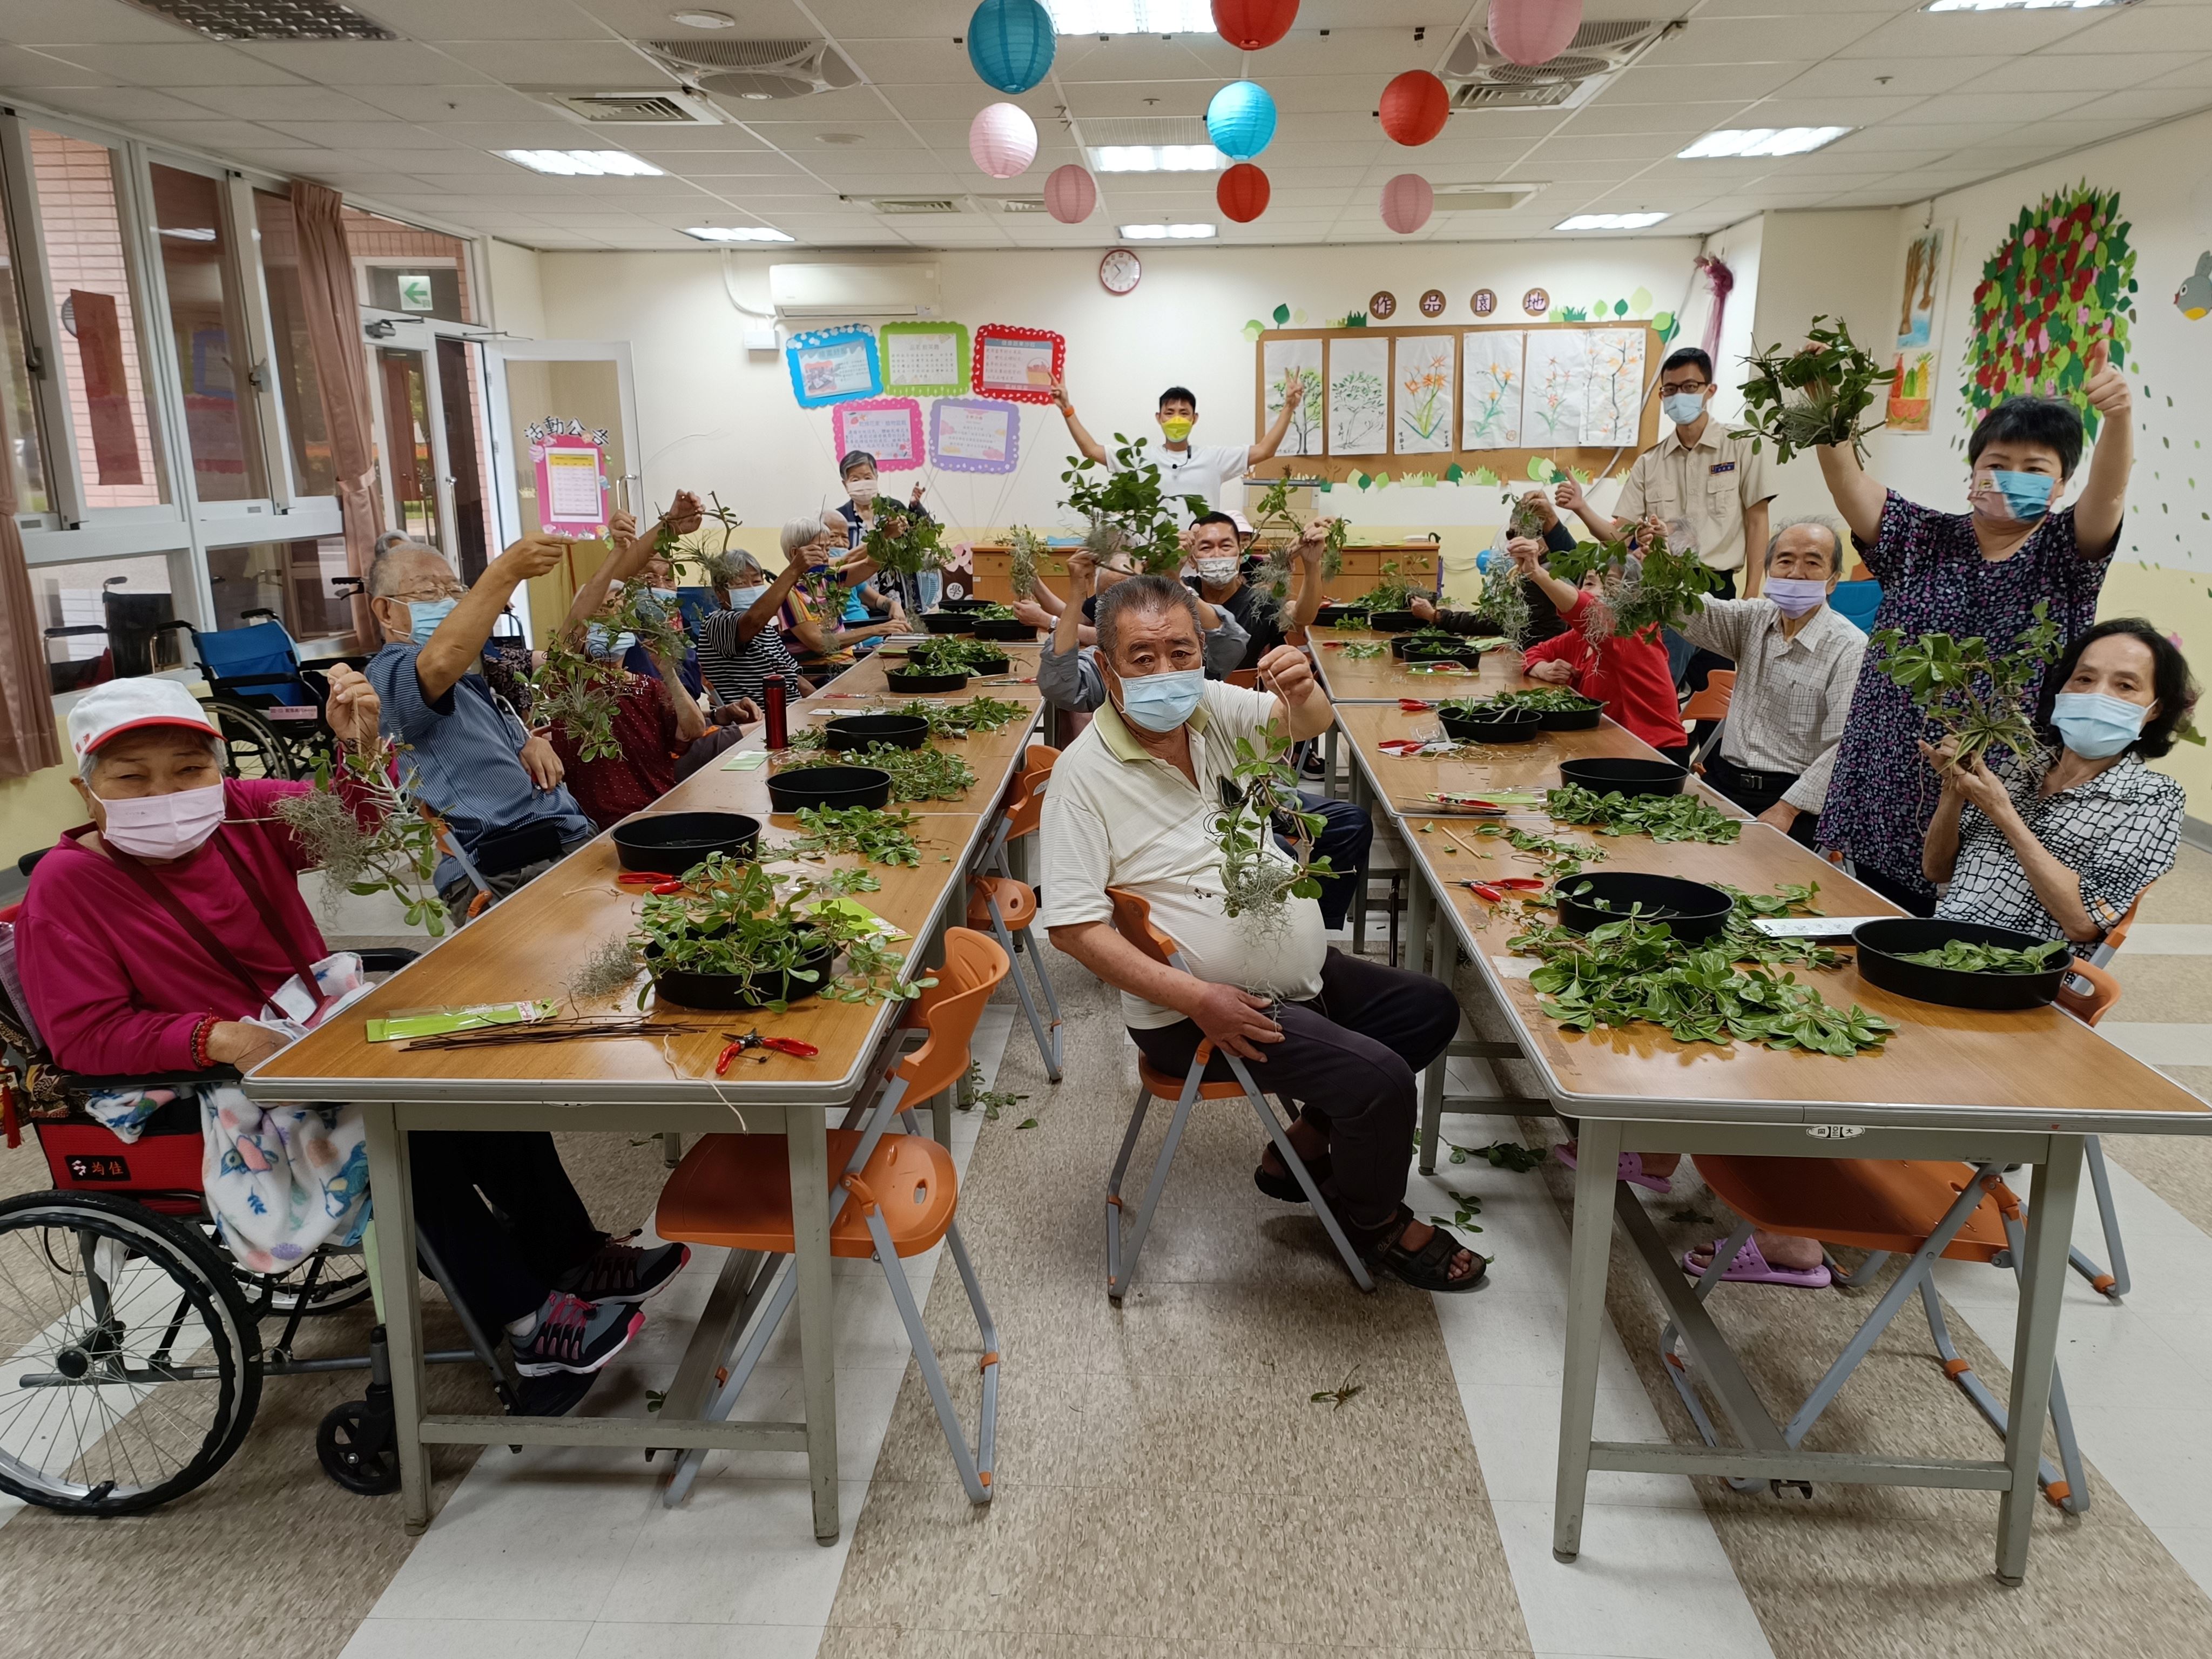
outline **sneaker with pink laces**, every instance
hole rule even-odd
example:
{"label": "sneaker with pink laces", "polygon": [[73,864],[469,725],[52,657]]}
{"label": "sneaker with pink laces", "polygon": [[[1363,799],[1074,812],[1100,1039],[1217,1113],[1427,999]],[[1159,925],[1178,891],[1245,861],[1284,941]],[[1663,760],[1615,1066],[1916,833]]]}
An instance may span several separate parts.
{"label": "sneaker with pink laces", "polygon": [[687,1245],[668,1243],[651,1249],[637,1247],[622,1240],[610,1240],[588,1259],[556,1281],[557,1288],[593,1304],[639,1304],[665,1288],[690,1258]]}
{"label": "sneaker with pink laces", "polygon": [[633,1307],[612,1303],[590,1304],[564,1291],[551,1292],[539,1310],[535,1326],[526,1337],[510,1337],[517,1371],[523,1376],[540,1376],[557,1372],[591,1373],[603,1367],[627,1346],[645,1324],[645,1314]]}

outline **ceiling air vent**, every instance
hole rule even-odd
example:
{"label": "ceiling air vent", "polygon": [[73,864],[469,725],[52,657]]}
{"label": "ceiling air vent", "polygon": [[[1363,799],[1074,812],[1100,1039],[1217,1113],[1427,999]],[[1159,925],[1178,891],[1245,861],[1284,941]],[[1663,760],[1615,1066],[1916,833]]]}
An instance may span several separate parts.
{"label": "ceiling air vent", "polygon": [[537,94],[589,125],[718,125],[721,121],[710,99],[682,89],[631,92],[577,92],[548,89]]}
{"label": "ceiling air vent", "polygon": [[957,198],[843,198],[848,201],[858,201],[879,214],[888,216],[903,216],[958,214],[965,210],[963,200]]}
{"label": "ceiling air vent", "polygon": [[655,40],[641,43],[656,58],[702,90],[722,100],[750,102],[793,99],[857,84],[860,77],[843,55],[822,40]]}
{"label": "ceiling air vent", "polygon": [[392,41],[400,37],[349,6],[330,0],[129,0],[129,3],[218,41],[350,40]]}
{"label": "ceiling air vent", "polygon": [[1043,197],[1030,198],[1010,197],[988,198],[998,211],[1006,214],[1040,214],[1046,212],[1046,205]]}
{"label": "ceiling air vent", "polygon": [[1497,185],[1482,186],[1440,187],[1434,191],[1433,206],[1437,212],[1504,211],[1518,208],[1543,187],[1540,185]]}
{"label": "ceiling air vent", "polygon": [[1594,96],[1609,77],[1671,25],[1647,21],[1585,21],[1563,52],[1542,64],[1525,65],[1512,62],[1498,51],[1484,29],[1462,35],[1442,73],[1453,85],[1453,106],[1461,109],[1575,107]]}

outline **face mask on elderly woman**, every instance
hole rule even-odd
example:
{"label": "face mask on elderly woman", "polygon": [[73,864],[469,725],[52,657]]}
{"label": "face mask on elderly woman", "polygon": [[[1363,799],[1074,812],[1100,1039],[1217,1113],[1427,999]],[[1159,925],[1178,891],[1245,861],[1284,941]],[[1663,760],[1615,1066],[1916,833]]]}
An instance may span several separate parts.
{"label": "face mask on elderly woman", "polygon": [[[225,818],[225,793],[211,745],[154,734],[144,738],[132,732],[101,757],[82,787],[98,818],[100,839],[110,848],[137,858],[163,861],[183,858],[205,844]],[[163,783],[186,787],[162,789]]]}

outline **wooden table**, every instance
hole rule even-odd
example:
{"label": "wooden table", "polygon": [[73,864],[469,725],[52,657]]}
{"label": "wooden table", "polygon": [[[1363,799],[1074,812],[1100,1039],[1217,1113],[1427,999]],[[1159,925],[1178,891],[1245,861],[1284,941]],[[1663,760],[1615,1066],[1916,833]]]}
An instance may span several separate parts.
{"label": "wooden table", "polygon": [[[1400,636],[1370,631],[1316,628],[1307,635],[1326,690],[1334,703],[1392,702],[1407,696],[1427,700],[1486,696],[1532,684],[1521,672],[1522,653],[1509,646],[1485,654],[1478,671],[1459,672],[1457,663],[1413,670],[1389,653],[1390,641]],[[1347,645],[1382,645],[1383,656],[1363,659],[1346,656]]]}
{"label": "wooden table", "polygon": [[[364,1105],[379,1235],[378,1269],[389,1334],[405,1526],[420,1532],[430,1520],[427,1443],[805,1449],[808,1455],[816,1537],[829,1543],[840,1534],[825,1112],[868,1091],[896,1038],[896,1008],[805,1000],[781,1016],[764,1011],[717,1014],[653,1006],[654,1018],[677,1028],[651,1036],[441,1052],[366,1042],[363,1020],[405,1009],[544,998],[564,1003],[574,966],[602,940],[629,931],[641,902],[636,889],[617,887],[618,862],[610,837],[603,835],[436,946],[336,1020],[272,1058],[245,1082],[254,1098],[352,1100]],[[727,1354],[742,1295],[733,1251],[657,1416],[637,1419],[424,1415],[422,1332],[406,1138],[415,1129],[784,1133],[792,1176],[805,1418],[799,1423],[733,1423],[700,1417],[717,1364]],[[1035,719],[1034,690],[994,692],[1030,713],[998,732],[942,742],[967,757],[979,781],[959,801],[915,803],[924,860],[916,867],[872,866],[882,884],[862,901],[906,933],[906,974],[921,968],[941,927],[965,916],[965,879]],[[771,814],[767,767],[733,772],[726,756],[655,803],[653,812],[706,809],[742,811],[763,819],[764,853],[793,839],[795,820]],[[754,1029],[817,1044],[817,1059],[753,1055],[718,1079],[712,1067],[729,1031]],[[851,700],[817,696],[793,712],[848,713]],[[613,998],[587,1012],[628,1007]]]}
{"label": "wooden table", "polygon": [[[915,694],[892,692],[884,676],[892,665],[902,668],[906,645],[894,641],[858,661],[816,694],[841,694],[844,700],[856,696],[890,696],[902,700]],[[964,690],[956,693],[933,694],[933,697],[962,701],[976,695],[988,695],[1005,700],[1018,700],[1012,694],[1026,690],[1034,696],[1034,684],[1042,642],[1026,644],[1013,641],[1001,646],[1010,660],[1009,674],[995,678],[971,678]]]}

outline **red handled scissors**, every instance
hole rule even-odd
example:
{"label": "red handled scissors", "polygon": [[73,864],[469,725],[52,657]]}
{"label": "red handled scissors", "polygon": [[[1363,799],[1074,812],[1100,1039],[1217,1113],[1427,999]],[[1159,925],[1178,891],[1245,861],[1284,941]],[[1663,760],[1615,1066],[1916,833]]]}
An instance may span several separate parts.
{"label": "red handled scissors", "polygon": [[762,1048],[799,1058],[811,1059],[819,1054],[819,1047],[799,1040],[784,1037],[763,1037],[756,1030],[745,1034],[723,1033],[728,1041],[718,1056],[714,1071],[717,1076],[725,1075],[734,1059],[749,1049]]}
{"label": "red handled scissors", "polygon": [[624,872],[617,878],[617,884],[625,887],[641,887],[649,889],[654,895],[669,895],[684,891],[685,883],[665,872],[634,871]]}
{"label": "red handled scissors", "polygon": [[1499,877],[1483,881],[1464,880],[1459,884],[1489,902],[1499,902],[1519,893],[1534,893],[1547,890],[1547,884],[1540,878],[1524,877]]}
{"label": "red handled scissors", "polygon": [[1399,701],[1399,707],[1402,712],[1421,712],[1433,710],[1436,706],[1433,702],[1410,697],[1401,697]]}

